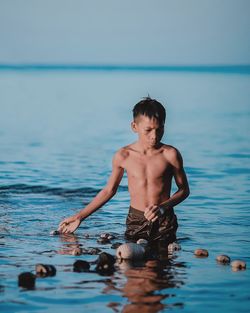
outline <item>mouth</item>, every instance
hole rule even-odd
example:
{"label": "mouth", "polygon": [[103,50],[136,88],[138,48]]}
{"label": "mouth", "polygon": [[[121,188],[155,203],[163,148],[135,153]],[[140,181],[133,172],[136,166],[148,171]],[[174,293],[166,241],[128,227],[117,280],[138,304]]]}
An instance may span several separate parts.
{"label": "mouth", "polygon": [[158,144],[158,141],[152,141],[151,140],[150,145],[154,146]]}

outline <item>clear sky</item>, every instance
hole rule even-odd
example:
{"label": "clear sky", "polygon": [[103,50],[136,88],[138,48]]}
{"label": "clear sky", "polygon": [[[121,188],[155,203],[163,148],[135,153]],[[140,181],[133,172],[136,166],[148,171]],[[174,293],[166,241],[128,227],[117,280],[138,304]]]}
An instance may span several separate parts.
{"label": "clear sky", "polygon": [[94,0],[88,1],[76,0],[0,0],[0,63],[61,63],[104,64],[163,64],[167,65],[230,64],[250,64],[250,0],[136,0]]}

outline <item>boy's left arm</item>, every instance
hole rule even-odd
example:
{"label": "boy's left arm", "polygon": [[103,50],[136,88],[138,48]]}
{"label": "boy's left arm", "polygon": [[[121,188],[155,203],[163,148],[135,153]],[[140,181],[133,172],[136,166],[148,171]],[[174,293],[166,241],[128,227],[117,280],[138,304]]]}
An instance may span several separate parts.
{"label": "boy's left arm", "polygon": [[169,155],[169,160],[172,165],[173,170],[173,174],[178,190],[166,201],[160,204],[160,208],[166,209],[170,207],[173,207],[177,205],[183,201],[189,196],[190,192],[189,186],[185,171],[183,165],[183,161],[182,157],[180,153],[177,149],[173,149]]}

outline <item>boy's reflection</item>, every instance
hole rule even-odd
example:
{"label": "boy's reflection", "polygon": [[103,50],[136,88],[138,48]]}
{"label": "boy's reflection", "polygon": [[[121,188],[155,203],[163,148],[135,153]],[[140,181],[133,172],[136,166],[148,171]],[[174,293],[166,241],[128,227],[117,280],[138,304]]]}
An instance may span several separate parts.
{"label": "boy's reflection", "polygon": [[[169,257],[166,252],[166,249],[162,250],[158,246],[157,253],[158,258],[148,259],[147,261],[135,262],[124,260],[116,264],[120,274],[124,275],[127,280],[123,287],[118,288],[117,282],[114,276],[110,276],[110,280],[103,292],[108,293],[113,290],[121,292],[123,296],[127,298],[131,303],[125,305],[122,309],[122,313],[154,313],[158,312],[166,307],[166,304],[160,303],[164,298],[175,296],[166,292],[166,289],[171,288],[178,288],[185,283],[178,277],[180,276],[177,271],[177,268],[186,266],[183,264],[179,264],[178,267],[170,264]],[[64,242],[63,248],[57,252],[60,254],[71,254],[76,248],[81,248],[81,244],[78,243],[78,237],[73,234],[66,234],[60,236],[61,241]],[[118,308],[116,307],[115,303],[109,303],[108,306],[111,307],[116,313]],[[178,303],[179,306],[184,304]]]}
{"label": "boy's reflection", "polygon": [[[121,273],[124,274],[127,280],[122,288],[118,288],[113,284],[109,284],[109,287],[104,291],[106,292],[111,289],[119,290],[131,303],[125,305],[122,309],[122,313],[155,313],[164,309],[167,305],[160,302],[165,298],[175,296],[166,292],[166,289],[171,288],[177,288],[184,283],[178,276],[180,276],[176,270],[176,267],[171,265],[168,259],[162,255],[161,255],[160,259],[150,259],[143,263],[136,263],[124,260],[118,264]],[[111,302],[108,306],[113,308],[116,313],[117,309]],[[183,305],[182,303],[178,303],[179,307]],[[186,265],[178,264],[182,267]]]}
{"label": "boy's reflection", "polygon": [[[123,295],[126,296],[131,303],[124,306],[122,312],[138,312],[143,313],[150,312],[157,312],[163,309],[164,305],[160,302],[164,299],[170,295],[165,293],[164,294],[159,292],[164,289],[177,287],[178,282],[174,276],[171,268],[169,266],[169,262],[165,260],[166,261],[152,260],[148,260],[143,267],[134,267],[127,270],[124,273],[127,279],[123,289]],[[169,267],[167,270],[166,267]]]}

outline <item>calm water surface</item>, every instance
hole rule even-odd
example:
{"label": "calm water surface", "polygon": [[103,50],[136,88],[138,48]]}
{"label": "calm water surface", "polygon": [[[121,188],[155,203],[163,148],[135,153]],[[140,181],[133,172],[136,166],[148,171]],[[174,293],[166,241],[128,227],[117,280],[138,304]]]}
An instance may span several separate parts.
{"label": "calm water surface", "polygon": [[[250,157],[249,134],[250,75],[214,73],[94,72],[15,72],[1,71],[0,76],[0,213],[0,312],[103,312],[166,312],[170,310],[184,312],[249,312],[250,300],[250,270],[233,272],[229,266],[218,265],[214,258],[219,254],[227,254],[233,259],[243,259],[249,265],[250,258],[249,243],[249,161]],[[96,241],[101,232],[113,231],[117,237],[113,242],[122,241],[129,201],[126,176],[122,181],[118,192],[112,200],[83,223],[74,236],[50,236],[49,232],[56,228],[61,219],[72,214],[89,202],[104,185],[111,170],[112,154],[120,147],[137,139],[130,129],[131,109],[135,103],[148,94],[162,101],[167,107],[167,124],[164,141],[178,148],[182,154],[191,189],[191,196],[175,209],[179,221],[178,238],[182,249],[167,260],[134,264],[123,263],[117,266],[114,275],[100,275],[96,273],[74,273],[71,266],[77,258],[95,262],[97,255],[70,256],[73,247],[97,247],[106,252],[116,254],[110,244],[102,245]],[[20,290],[17,285],[17,275],[25,271],[34,271],[36,263],[55,264],[58,274],[50,278],[37,278],[35,290]],[[193,251],[200,246],[209,250],[209,257],[204,259],[194,258]]]}

